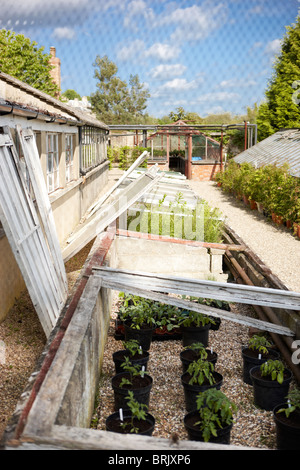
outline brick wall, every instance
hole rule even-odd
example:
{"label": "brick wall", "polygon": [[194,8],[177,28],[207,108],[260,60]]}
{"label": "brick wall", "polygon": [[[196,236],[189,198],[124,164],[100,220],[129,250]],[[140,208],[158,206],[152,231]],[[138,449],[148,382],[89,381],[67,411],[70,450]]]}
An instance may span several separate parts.
{"label": "brick wall", "polygon": [[214,179],[216,173],[220,171],[220,164],[218,163],[205,164],[201,163],[194,163],[193,161],[192,168],[192,179],[195,180],[204,181],[208,181]]}

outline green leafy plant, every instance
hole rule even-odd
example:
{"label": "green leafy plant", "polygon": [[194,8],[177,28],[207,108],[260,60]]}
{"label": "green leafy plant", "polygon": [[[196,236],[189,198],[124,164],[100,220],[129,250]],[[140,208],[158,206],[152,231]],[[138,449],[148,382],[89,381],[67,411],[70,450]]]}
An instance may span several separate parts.
{"label": "green leafy plant", "polygon": [[211,386],[216,382],[213,374],[214,370],[214,366],[213,363],[199,359],[190,363],[187,372],[190,376],[189,384],[191,385],[196,384],[201,385],[207,380]]}
{"label": "green leafy plant", "polygon": [[300,389],[298,388],[292,388],[288,393],[287,398],[288,402],[288,406],[286,408],[282,408],[278,411],[279,413],[284,412],[287,418],[292,413],[296,411],[300,412]]}
{"label": "green leafy plant", "polygon": [[179,328],[178,319],[179,311],[177,307],[171,305],[167,305],[157,302],[153,305],[153,309],[152,309],[155,320],[156,327],[161,328],[166,327],[167,331],[171,331],[176,328]]}
{"label": "green leafy plant", "polygon": [[145,299],[141,298],[140,300],[136,300],[134,304],[126,306],[120,307],[119,313],[122,321],[128,320],[130,323],[130,327],[135,329],[139,329],[143,326],[146,325],[155,327],[155,320],[153,314],[153,309],[152,311],[153,304],[150,300],[150,302]]}
{"label": "green leafy plant", "polygon": [[198,327],[207,325],[211,323],[216,323],[211,318],[206,315],[199,312],[182,310],[180,315],[179,324],[181,326],[187,327],[194,326]]}
{"label": "green leafy plant", "polygon": [[192,344],[185,347],[184,349],[187,350],[192,350],[195,354],[197,358],[203,360],[207,359],[208,354],[204,346],[201,342],[195,342],[197,343],[192,343]]}
{"label": "green leafy plant", "polygon": [[268,360],[260,366],[260,370],[261,374],[262,377],[269,376],[270,376],[272,380],[276,380],[281,385],[284,379],[284,371],[285,367],[281,360]]}
{"label": "green leafy plant", "polygon": [[248,347],[249,345],[249,349],[258,351],[259,353],[266,354],[268,353],[268,348],[271,347],[271,343],[268,341],[266,337],[258,335],[254,335],[250,338],[249,342]]}
{"label": "green leafy plant", "polygon": [[121,365],[122,369],[129,374],[129,379],[125,377],[123,377],[120,383],[119,387],[121,388],[126,385],[130,385],[131,387],[133,380],[133,378],[138,376],[143,377],[148,373],[139,365],[133,365],[128,357],[124,357],[124,361]]}
{"label": "green leafy plant", "polygon": [[130,340],[123,342],[123,346],[126,351],[130,351],[129,352],[132,357],[136,355],[142,355],[143,352],[141,347],[138,341],[134,339],[130,339]]}
{"label": "green leafy plant", "polygon": [[137,433],[139,432],[139,428],[134,424],[136,419],[137,421],[146,420],[148,407],[146,404],[140,403],[136,400],[134,399],[134,395],[132,391],[128,391],[128,395],[124,398],[127,400],[128,409],[129,408],[131,412],[131,416],[130,421],[123,422],[120,426],[124,429],[130,428],[129,432],[132,433]]}
{"label": "green leafy plant", "polygon": [[217,437],[218,428],[222,428],[233,423],[233,418],[234,414],[237,410],[236,404],[229,400],[223,392],[214,388],[210,388],[199,394],[196,400],[197,409],[200,419],[195,424],[201,430],[204,441],[207,442],[211,439],[211,435]]}

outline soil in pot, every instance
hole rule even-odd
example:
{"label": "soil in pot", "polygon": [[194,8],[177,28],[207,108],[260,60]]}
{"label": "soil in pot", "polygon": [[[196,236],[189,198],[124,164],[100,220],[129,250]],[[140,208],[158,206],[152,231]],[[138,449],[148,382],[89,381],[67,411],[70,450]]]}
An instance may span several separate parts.
{"label": "soil in pot", "polygon": [[289,386],[292,378],[292,373],[287,369],[284,370],[284,379],[281,384],[276,380],[272,380],[271,376],[267,375],[262,377],[259,365],[250,370],[250,376],[252,381],[253,387],[254,404],[260,408],[269,411],[273,410],[275,406],[279,404],[284,402],[289,390]]}
{"label": "soil in pot", "polygon": [[140,329],[135,328],[131,328],[129,324],[126,322],[124,322],[124,327],[125,341],[129,341],[129,340],[133,339],[138,341],[142,348],[142,350],[147,351],[150,349],[151,345],[154,328],[153,327],[149,327],[149,325],[141,325]]}
{"label": "soil in pot", "polygon": [[181,326],[182,338],[182,343],[184,347],[198,342],[202,343],[205,348],[208,344],[209,330],[211,326],[210,322],[207,324],[202,326],[196,327],[198,326]]}
{"label": "soil in pot", "polygon": [[242,349],[243,367],[243,381],[248,384],[252,385],[250,374],[250,370],[254,367],[260,365],[270,359],[274,360],[279,358],[280,354],[274,349],[268,348],[268,354],[263,354],[246,347]]}
{"label": "soil in pot", "polygon": [[223,376],[214,370],[213,375],[215,382],[212,386],[206,378],[202,384],[203,385],[195,384],[189,384],[190,378],[191,380],[191,375],[187,372],[183,373],[181,377],[181,382],[184,388],[184,392],[186,411],[188,412],[192,411],[196,409],[196,403],[197,395],[207,389],[215,387],[215,388],[220,389],[222,385],[223,381]]}
{"label": "soil in pot", "polygon": [[[131,410],[123,410],[123,421],[120,420],[120,415],[118,411],[110,415],[106,420],[106,430],[109,431],[124,434],[130,433],[131,414]],[[146,413],[146,420],[139,420],[136,418],[134,418],[133,423],[134,427],[138,428],[138,434],[144,435],[151,436],[154,430],[155,424],[155,419],[150,413]],[[128,422],[128,427],[123,428],[120,424]]]}
{"label": "soil in pot", "polygon": [[[199,359],[199,357],[195,351],[191,349],[186,349],[180,352],[180,358],[182,365],[182,370],[183,374],[186,372],[188,367],[190,363]],[[205,360],[211,362],[215,365],[217,361],[218,356],[216,352],[209,350],[211,349],[206,349],[207,354],[207,358]]]}
{"label": "soil in pot", "polygon": [[116,374],[123,372],[124,372],[123,367],[122,369],[121,364],[125,361],[125,357],[128,357],[130,361],[133,365],[140,365],[142,368],[144,365],[144,369],[146,372],[149,359],[150,356],[148,351],[142,351],[142,354],[137,353],[133,355],[127,350],[120,350],[113,353],[113,359],[115,366]]}
{"label": "soil in pot", "polygon": [[[199,428],[195,423],[199,422],[199,414],[197,410],[193,410],[187,414],[184,418],[184,424],[190,440],[201,441],[205,441],[202,435],[202,431]],[[212,443],[226,444],[230,444],[230,435],[233,424],[231,424],[217,429],[217,436],[211,436],[209,442]]]}
{"label": "soil in pot", "polygon": [[300,440],[300,410],[295,410],[287,417],[284,412],[277,412],[283,408],[287,408],[288,404],[285,402],[277,405],[273,410],[273,415],[276,427],[276,434],[277,450],[299,450]]}
{"label": "soil in pot", "polygon": [[[151,388],[152,388],[153,381],[152,377],[146,374],[142,377],[143,376],[135,376],[131,378],[129,373],[125,372],[114,375],[112,379],[112,386],[114,393],[115,410],[118,410],[120,408],[124,409],[128,409],[126,397],[128,393],[128,390],[132,390],[135,400],[148,406],[149,406]],[[123,378],[130,380],[132,384],[127,384],[120,387],[120,384]]]}

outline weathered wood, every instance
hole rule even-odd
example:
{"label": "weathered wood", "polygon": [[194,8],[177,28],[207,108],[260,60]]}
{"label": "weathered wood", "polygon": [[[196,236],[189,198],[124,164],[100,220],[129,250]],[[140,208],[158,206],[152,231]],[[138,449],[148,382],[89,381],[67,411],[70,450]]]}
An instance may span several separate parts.
{"label": "weathered wood", "polygon": [[157,175],[155,171],[149,171],[120,192],[117,198],[111,203],[98,210],[90,220],[82,224],[78,229],[67,241],[68,245],[63,249],[63,258],[65,262],[73,256],[96,236],[100,233],[110,224],[115,220],[133,204],[148,188],[152,187],[161,179],[162,175]]}
{"label": "weathered wood", "polygon": [[16,128],[22,148],[31,183],[35,197],[36,202],[43,224],[44,230],[44,234],[47,239],[53,259],[53,265],[59,279],[61,279],[61,292],[64,299],[66,300],[68,292],[68,286],[66,273],[61,250],[58,239],[51,204],[49,199],[44,177],[41,166],[38,151],[33,132],[31,128],[23,129],[17,124]]}
{"label": "weathered wood", "polygon": [[149,152],[145,151],[135,160],[135,161],[130,167],[119,179],[112,187],[109,191],[108,191],[101,197],[99,201],[98,201],[89,208],[87,212],[87,218],[91,217],[102,205],[109,197],[137,167],[142,164],[149,154]]}
{"label": "weathered wood", "polygon": [[65,297],[62,293],[61,282],[54,268],[52,253],[44,234],[45,230],[42,226],[30,195],[13,141],[9,133],[0,134],[0,218],[6,235],[25,282],[46,336],[50,334],[65,303]]}
{"label": "weathered wood", "polygon": [[199,241],[195,240],[191,240],[175,238],[149,233],[136,232],[122,229],[117,229],[117,235],[122,236],[140,238],[148,238],[152,240],[158,240],[164,242],[168,242],[172,241],[172,242],[186,245],[190,245],[199,247],[200,246],[209,249],[214,249],[234,251],[245,251],[247,248],[243,245],[234,245],[222,243],[204,242]]}
{"label": "weathered wood", "polygon": [[[176,298],[164,294],[160,294],[151,290],[146,290],[126,282],[119,282],[115,280],[102,278],[102,285],[105,287],[131,294],[137,295],[146,298],[166,304],[172,305],[184,309],[194,311],[208,315],[212,317],[220,318],[251,327],[253,327],[278,334],[290,336],[294,336],[294,333],[288,328],[280,326],[267,322],[249,317],[246,317],[238,314],[234,314],[230,312],[194,302]],[[193,295],[196,295],[195,291]]]}
{"label": "weathered wood", "polygon": [[296,310],[300,310],[300,293],[289,291],[283,291],[279,289],[275,289],[251,286],[188,278],[141,272],[133,272],[126,270],[122,270],[106,267],[108,268],[98,268],[104,278],[109,279],[113,279],[120,282],[129,282],[138,287],[142,287],[146,286],[152,290],[177,293],[183,295],[188,295],[248,304],[263,305],[278,308],[283,307],[287,309]]}

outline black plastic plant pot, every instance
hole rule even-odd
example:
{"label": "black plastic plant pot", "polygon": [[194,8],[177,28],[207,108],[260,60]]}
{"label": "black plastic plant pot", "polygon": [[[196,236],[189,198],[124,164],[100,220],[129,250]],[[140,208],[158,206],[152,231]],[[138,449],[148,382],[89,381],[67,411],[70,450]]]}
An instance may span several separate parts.
{"label": "black plastic plant pot", "polygon": [[184,347],[190,345],[194,343],[201,342],[205,348],[208,344],[209,332],[211,325],[210,323],[205,325],[197,327],[198,326],[181,326],[182,338],[182,343]]}
{"label": "black plastic plant pot", "polygon": [[130,379],[130,373],[124,372],[115,375],[112,379],[112,386],[114,393],[114,401],[115,405],[114,408],[116,411],[121,408],[124,409],[128,409],[128,406],[126,398],[129,390],[133,392],[134,398],[138,402],[149,406],[150,398],[150,394],[153,382],[153,380],[151,376],[147,374],[144,375],[144,377],[134,377],[132,381],[132,385],[125,385],[121,387],[119,386],[122,378]]}
{"label": "black plastic plant pot", "polygon": [[121,364],[125,361],[125,357],[128,357],[130,361],[133,366],[138,365],[142,367],[144,366],[144,370],[146,371],[150,355],[148,351],[142,351],[142,354],[137,354],[133,356],[131,356],[128,350],[120,350],[113,353],[113,362],[114,360],[116,374],[123,372],[124,372],[123,367],[122,369]]}
{"label": "black plastic plant pot", "polygon": [[260,366],[256,366],[250,370],[250,375],[252,382],[253,386],[253,390],[254,404],[260,408],[269,411],[273,410],[275,406],[279,404],[284,402],[289,390],[289,386],[292,379],[292,373],[287,369],[284,370],[284,379],[281,384],[276,380],[272,380],[261,376],[260,370]]}
{"label": "black plastic plant pot", "polygon": [[296,410],[287,417],[284,412],[277,412],[281,409],[288,408],[286,401],[282,403],[277,405],[273,410],[273,415],[275,423],[276,429],[276,442],[278,450],[299,450],[300,438],[300,411]]}
{"label": "black plastic plant pot", "polygon": [[125,341],[133,340],[137,340],[142,348],[142,350],[147,351],[150,349],[151,345],[154,328],[152,327],[146,327],[138,329],[136,328],[131,328],[130,325],[125,322],[124,327]]}
{"label": "black plastic plant pot", "polygon": [[[132,415],[130,410],[125,409],[123,412],[122,420],[121,422],[119,410],[109,416],[106,420],[106,430],[112,432],[124,434],[131,434],[131,419]],[[146,420],[139,420],[135,418],[132,424],[139,429],[137,434],[141,435],[152,436],[155,426],[155,419],[150,413],[146,413]],[[128,424],[124,427],[120,424],[124,424],[126,423]]]}
{"label": "black plastic plant pot", "polygon": [[[198,358],[197,354],[194,350],[190,349],[186,349],[180,352],[180,358],[182,365],[182,372],[185,373],[191,363],[198,360]],[[204,359],[210,362],[212,362],[215,367],[216,361],[217,363],[218,356],[216,352],[212,352],[208,349],[206,349],[207,355],[207,359]]]}
{"label": "black plastic plant pot", "polygon": [[[184,420],[184,425],[187,432],[189,440],[200,441],[204,442],[204,437],[203,439],[202,431],[195,423],[199,422],[199,412],[196,410],[194,410],[185,415]],[[211,436],[209,440],[210,443],[230,444],[231,432],[233,425],[232,422],[230,425],[226,425],[217,429],[217,436]]]}
{"label": "black plastic plant pot", "polygon": [[260,359],[258,356],[258,353],[254,351],[247,347],[243,348],[242,347],[243,370],[243,380],[246,384],[252,385],[250,374],[250,370],[254,367],[262,364],[268,360],[274,360],[280,358],[280,353],[273,349],[268,348],[268,354],[266,355],[262,354]]}
{"label": "black plastic plant pot", "polygon": [[184,390],[184,394],[186,410],[188,412],[195,410],[197,405],[196,406],[197,395],[202,392],[210,388],[220,389],[222,385],[223,381],[223,376],[217,372],[213,372],[213,376],[215,381],[214,385],[210,385],[208,381],[203,383],[202,385],[196,384],[189,384],[190,374],[186,373],[182,374],[181,378],[181,382],[183,386]]}

